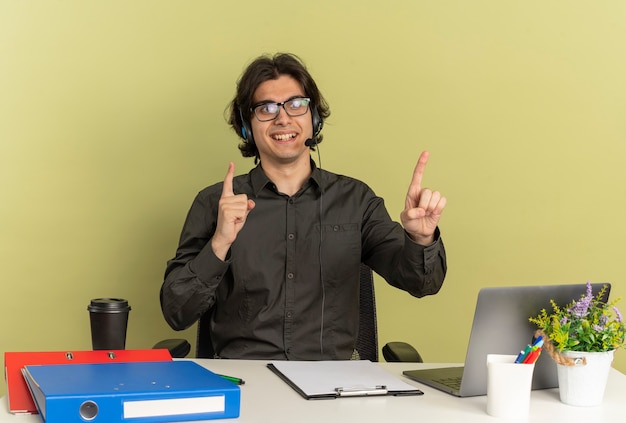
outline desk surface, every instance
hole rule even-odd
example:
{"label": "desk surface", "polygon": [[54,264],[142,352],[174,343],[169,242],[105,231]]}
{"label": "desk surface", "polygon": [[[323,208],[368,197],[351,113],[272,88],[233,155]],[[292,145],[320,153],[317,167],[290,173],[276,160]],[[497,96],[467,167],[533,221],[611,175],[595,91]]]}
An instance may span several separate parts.
{"label": "desk surface", "polygon": [[[391,421],[438,421],[492,422],[497,420],[486,414],[486,396],[458,398],[412,381],[400,375],[403,370],[418,368],[440,367],[440,364],[428,363],[421,364],[405,363],[379,363],[383,368],[424,391],[424,396],[392,397],[366,397],[308,401],[303,398],[268,369],[265,361],[229,360],[195,360],[214,372],[240,377],[246,382],[241,388],[241,416],[237,419],[209,420],[240,423],[259,422],[287,423],[300,422],[368,422],[377,423]],[[598,407],[574,407],[560,403],[558,389],[532,391],[529,421],[544,421],[558,416],[558,421],[580,421],[609,422],[623,421],[626,414],[626,376],[612,368],[603,404]],[[0,398],[0,423],[38,423],[42,420],[36,415],[13,415],[7,412],[7,396]]]}

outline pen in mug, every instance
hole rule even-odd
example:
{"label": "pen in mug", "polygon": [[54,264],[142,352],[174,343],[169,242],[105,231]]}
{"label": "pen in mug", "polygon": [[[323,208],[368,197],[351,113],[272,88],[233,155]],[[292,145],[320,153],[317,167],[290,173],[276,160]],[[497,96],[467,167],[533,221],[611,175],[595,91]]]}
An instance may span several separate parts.
{"label": "pen in mug", "polygon": [[523,361],[530,352],[532,348],[532,346],[531,345],[527,345],[525,349],[521,351],[520,352],[516,358],[514,362],[517,363],[522,363]]}
{"label": "pen in mug", "polygon": [[532,350],[524,360],[521,364],[532,364],[536,362],[538,358],[541,353],[541,347],[538,348],[533,350]]}
{"label": "pen in mug", "polygon": [[525,360],[532,351],[542,347],[543,343],[543,341],[542,336],[538,336],[532,343],[533,344],[528,344],[524,350],[520,351],[514,362],[517,363],[523,363],[526,361]]}
{"label": "pen in mug", "polygon": [[535,363],[541,353],[543,342],[543,340],[539,340],[541,341],[535,343],[532,347],[529,353],[524,358],[521,362],[521,363],[526,364],[531,364]]}
{"label": "pen in mug", "polygon": [[543,335],[542,337],[541,335],[537,337],[532,344],[532,346],[539,346],[543,345]]}

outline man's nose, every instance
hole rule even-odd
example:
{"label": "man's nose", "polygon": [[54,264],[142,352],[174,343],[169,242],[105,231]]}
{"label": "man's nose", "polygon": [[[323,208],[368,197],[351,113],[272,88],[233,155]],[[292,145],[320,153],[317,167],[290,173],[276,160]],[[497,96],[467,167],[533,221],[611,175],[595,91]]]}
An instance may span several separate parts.
{"label": "man's nose", "polygon": [[276,123],[281,123],[289,122],[291,118],[286,111],[284,107],[284,105],[281,105],[278,110],[278,114],[275,120]]}

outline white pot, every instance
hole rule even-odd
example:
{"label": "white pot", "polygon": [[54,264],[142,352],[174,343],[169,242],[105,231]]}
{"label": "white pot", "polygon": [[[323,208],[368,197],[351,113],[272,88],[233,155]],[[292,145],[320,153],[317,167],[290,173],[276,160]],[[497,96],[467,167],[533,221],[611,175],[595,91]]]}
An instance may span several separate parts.
{"label": "white pot", "polygon": [[[576,365],[568,366],[558,364],[557,369],[560,398],[563,403],[576,406],[596,406],[601,404],[603,399],[609,373],[613,359],[614,350],[605,352],[582,352],[566,351],[560,354],[566,357],[570,357],[574,359]],[[586,365],[582,363],[584,357],[586,360]]]}

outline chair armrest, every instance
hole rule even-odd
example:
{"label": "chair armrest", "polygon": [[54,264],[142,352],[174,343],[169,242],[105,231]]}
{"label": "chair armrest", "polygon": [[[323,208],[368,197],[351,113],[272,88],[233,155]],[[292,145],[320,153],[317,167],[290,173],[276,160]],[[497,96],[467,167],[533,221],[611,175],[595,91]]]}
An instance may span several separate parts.
{"label": "chair armrest", "polygon": [[383,356],[387,362],[417,362],[422,363],[423,359],[414,347],[407,343],[403,342],[389,342],[382,348]]}
{"label": "chair armrest", "polygon": [[191,349],[191,345],[187,340],[183,339],[167,339],[159,342],[154,345],[152,349],[167,349],[170,353],[173,358],[182,358],[186,357],[189,353]]}

